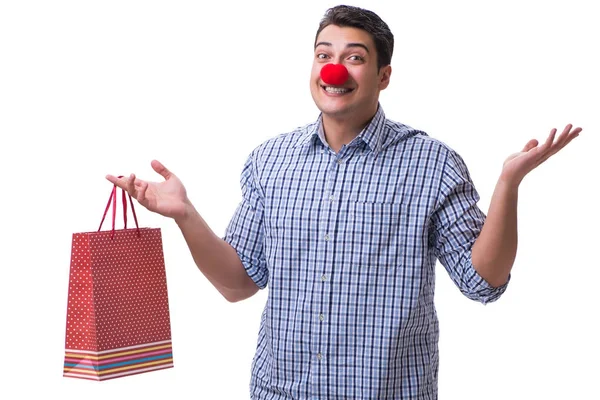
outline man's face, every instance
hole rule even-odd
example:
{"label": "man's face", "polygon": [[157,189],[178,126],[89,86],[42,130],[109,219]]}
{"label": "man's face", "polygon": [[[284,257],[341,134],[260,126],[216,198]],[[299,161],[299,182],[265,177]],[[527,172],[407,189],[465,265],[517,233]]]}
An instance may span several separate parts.
{"label": "man's face", "polygon": [[[321,112],[328,117],[339,119],[359,120],[371,117],[376,112],[379,96],[379,92],[388,86],[392,67],[386,66],[378,70],[377,65],[377,53],[372,37],[365,31],[355,28],[329,25],[320,32],[316,40],[310,86],[313,99]],[[348,79],[344,84],[337,86],[328,85],[321,79],[320,74],[322,67],[329,63],[342,64],[348,69],[349,75]]]}

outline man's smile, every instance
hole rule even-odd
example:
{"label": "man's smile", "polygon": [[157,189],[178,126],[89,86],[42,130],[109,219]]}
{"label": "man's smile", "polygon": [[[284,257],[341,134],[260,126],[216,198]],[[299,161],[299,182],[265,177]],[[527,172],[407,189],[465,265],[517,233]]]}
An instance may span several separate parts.
{"label": "man's smile", "polygon": [[322,89],[327,93],[330,94],[341,95],[349,93],[353,91],[355,89],[341,87],[329,86],[321,85]]}

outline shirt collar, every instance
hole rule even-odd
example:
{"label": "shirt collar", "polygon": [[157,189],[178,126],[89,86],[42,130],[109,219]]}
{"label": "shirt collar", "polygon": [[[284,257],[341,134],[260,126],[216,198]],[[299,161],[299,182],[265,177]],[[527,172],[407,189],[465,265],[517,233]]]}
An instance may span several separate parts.
{"label": "shirt collar", "polygon": [[[377,110],[374,116],[367,125],[352,142],[355,142],[361,140],[376,154],[381,150],[384,139],[385,114],[380,104],[378,104]],[[320,114],[317,120],[308,126],[306,131],[299,139],[295,147],[301,147],[311,145],[318,137],[324,145],[327,145],[322,124],[322,114]]]}

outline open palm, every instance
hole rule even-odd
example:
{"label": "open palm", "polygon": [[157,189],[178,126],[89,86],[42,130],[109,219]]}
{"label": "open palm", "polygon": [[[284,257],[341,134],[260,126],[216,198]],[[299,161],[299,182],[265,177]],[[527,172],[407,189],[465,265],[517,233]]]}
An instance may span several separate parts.
{"label": "open palm", "polygon": [[511,154],[504,162],[502,172],[503,176],[513,182],[520,183],[526,175],[564,147],[582,132],[582,128],[577,128],[573,129],[572,125],[568,124],[558,138],[555,140],[557,129],[552,129],[545,143],[538,147],[538,141],[535,139],[530,140],[525,146],[521,152]]}
{"label": "open palm", "polygon": [[154,160],[151,164],[152,168],[158,173],[166,179],[162,182],[150,182],[139,179],[133,174],[128,177],[124,177],[118,178],[109,174],[105,177],[112,183],[125,190],[143,206],[149,210],[160,214],[167,217],[176,218],[184,216],[186,209],[189,202],[185,188],[181,181],[163,165],[158,161]]}

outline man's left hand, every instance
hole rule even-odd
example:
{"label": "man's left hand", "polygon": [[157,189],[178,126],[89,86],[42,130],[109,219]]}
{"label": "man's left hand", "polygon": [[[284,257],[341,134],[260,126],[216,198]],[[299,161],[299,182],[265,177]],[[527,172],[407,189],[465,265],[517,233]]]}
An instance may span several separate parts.
{"label": "man's left hand", "polygon": [[502,179],[517,186],[527,174],[544,162],[563,148],[575,138],[576,138],[583,129],[579,127],[573,129],[572,125],[568,124],[558,138],[555,140],[557,129],[552,129],[545,143],[538,147],[538,141],[535,139],[530,140],[525,146],[521,152],[511,154],[505,161],[503,165],[502,175]]}

